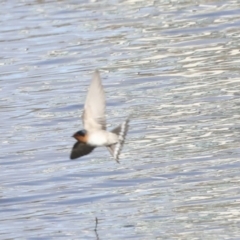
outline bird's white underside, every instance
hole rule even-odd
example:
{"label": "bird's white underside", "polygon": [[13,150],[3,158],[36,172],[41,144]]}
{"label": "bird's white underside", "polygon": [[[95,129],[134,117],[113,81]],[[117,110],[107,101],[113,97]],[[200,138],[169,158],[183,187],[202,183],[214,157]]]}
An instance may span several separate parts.
{"label": "bird's white underside", "polygon": [[119,139],[118,135],[113,133],[102,130],[98,130],[100,131],[96,131],[90,132],[88,134],[88,144],[89,144],[93,146],[106,146],[114,144],[118,142],[119,140]]}

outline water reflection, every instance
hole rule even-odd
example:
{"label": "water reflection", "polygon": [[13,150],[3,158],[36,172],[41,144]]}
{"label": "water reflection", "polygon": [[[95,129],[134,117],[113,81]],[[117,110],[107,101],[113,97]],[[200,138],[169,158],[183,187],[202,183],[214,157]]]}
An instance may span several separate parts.
{"label": "water reflection", "polygon": [[[239,79],[239,4],[235,1],[168,2],[110,1],[106,2],[90,1],[42,1],[20,2],[3,2],[1,8],[0,40],[1,94],[0,108],[2,121],[1,132],[1,170],[0,205],[2,226],[0,233],[4,238],[48,238],[52,236],[59,239],[68,237],[82,239],[159,239],[230,238],[238,238],[239,204],[238,184],[239,180],[239,125],[238,121],[239,95],[238,83]],[[69,161],[69,152],[73,142],[70,136],[80,125],[81,111],[92,71],[97,68],[101,70],[108,100],[107,110],[110,128],[112,122],[121,122],[123,116],[132,115],[129,138],[122,153],[120,166],[115,164],[104,149],[97,149],[93,155],[76,162]],[[93,231],[95,217],[100,219],[97,232]]]}

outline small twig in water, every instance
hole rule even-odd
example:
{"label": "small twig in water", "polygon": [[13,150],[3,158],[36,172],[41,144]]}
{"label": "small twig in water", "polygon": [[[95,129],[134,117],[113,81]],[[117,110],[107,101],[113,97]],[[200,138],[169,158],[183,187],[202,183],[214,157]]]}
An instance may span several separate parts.
{"label": "small twig in water", "polygon": [[99,238],[97,230],[98,223],[98,219],[96,216],[95,221],[95,229],[94,229],[96,236],[96,240],[99,240]]}
{"label": "small twig in water", "polygon": [[96,232],[97,231],[98,219],[96,216],[95,221],[95,227],[94,231]]}

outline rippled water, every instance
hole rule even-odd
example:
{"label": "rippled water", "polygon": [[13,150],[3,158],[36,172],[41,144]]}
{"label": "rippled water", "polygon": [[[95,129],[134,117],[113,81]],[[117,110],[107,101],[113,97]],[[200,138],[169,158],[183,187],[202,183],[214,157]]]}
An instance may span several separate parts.
{"label": "rippled water", "polygon": [[[240,235],[240,193],[239,189],[240,175],[239,119],[240,45],[240,1],[234,1],[94,1],[2,1],[0,11],[0,100],[1,127],[0,132],[1,147],[0,162],[0,239],[238,239]],[[74,141],[71,137],[73,132],[82,128],[80,117],[91,75],[94,69],[100,69],[107,98],[107,113],[109,128],[123,121],[128,115],[132,116],[128,139],[121,155],[121,164],[116,164],[104,148],[99,148],[89,155],[76,161],[69,161],[69,154]],[[95,233],[95,217],[100,220]]]}

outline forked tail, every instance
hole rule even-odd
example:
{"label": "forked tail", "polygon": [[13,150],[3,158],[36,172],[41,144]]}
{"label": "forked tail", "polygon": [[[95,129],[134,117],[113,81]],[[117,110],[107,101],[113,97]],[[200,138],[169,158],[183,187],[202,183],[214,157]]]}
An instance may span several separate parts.
{"label": "forked tail", "polygon": [[119,141],[118,143],[107,146],[107,148],[115,160],[119,163],[119,161],[118,161],[121,150],[123,146],[128,129],[129,125],[129,119],[126,119],[122,124],[115,128],[111,131],[119,136]]}

